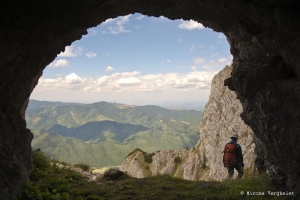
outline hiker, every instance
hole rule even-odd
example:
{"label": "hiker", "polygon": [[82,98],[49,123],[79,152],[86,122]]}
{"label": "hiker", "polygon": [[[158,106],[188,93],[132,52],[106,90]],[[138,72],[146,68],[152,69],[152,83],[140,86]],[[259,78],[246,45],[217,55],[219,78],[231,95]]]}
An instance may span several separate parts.
{"label": "hiker", "polygon": [[238,171],[238,175],[237,177],[238,179],[242,178],[242,177],[244,173],[244,167],[242,150],[240,145],[238,143],[237,145],[238,136],[239,135],[235,134],[229,138],[231,138],[231,141],[225,145],[223,159],[224,167],[226,167],[228,171],[228,175],[227,177],[228,179],[232,178],[232,177],[234,173],[234,169],[236,169]]}

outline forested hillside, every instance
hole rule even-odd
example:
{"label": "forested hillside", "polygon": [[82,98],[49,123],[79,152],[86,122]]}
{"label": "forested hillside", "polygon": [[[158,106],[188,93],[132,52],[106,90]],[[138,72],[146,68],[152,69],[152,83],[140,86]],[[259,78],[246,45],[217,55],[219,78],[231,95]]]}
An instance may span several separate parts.
{"label": "forested hillside", "polygon": [[173,110],[155,106],[136,106],[113,103],[101,102],[90,104],[80,104],[52,102],[40,103],[35,100],[35,107],[27,110],[26,115],[27,127],[33,131],[34,137],[32,144],[33,149],[39,148],[51,157],[65,162],[74,163],[84,162],[94,167],[98,167],[121,164],[127,154],[136,148],[141,148],[148,152],[153,152],[159,150],[191,147],[195,145],[199,138],[199,124],[202,112],[193,110]]}

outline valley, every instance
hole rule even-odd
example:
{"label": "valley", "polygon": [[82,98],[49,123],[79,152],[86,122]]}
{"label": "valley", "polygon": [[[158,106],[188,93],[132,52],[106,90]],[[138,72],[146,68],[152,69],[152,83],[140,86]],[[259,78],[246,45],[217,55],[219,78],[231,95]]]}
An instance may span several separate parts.
{"label": "valley", "polygon": [[48,157],[71,164],[84,163],[96,168],[121,164],[129,153],[136,148],[140,148],[148,152],[155,152],[159,150],[186,148],[194,147],[199,139],[199,125],[202,112],[194,110],[173,110],[151,105],[143,106],[135,106],[116,103],[100,102],[88,104],[53,102],[30,100],[26,114],[27,127],[32,130],[34,137],[32,143],[32,149],[41,149]]}

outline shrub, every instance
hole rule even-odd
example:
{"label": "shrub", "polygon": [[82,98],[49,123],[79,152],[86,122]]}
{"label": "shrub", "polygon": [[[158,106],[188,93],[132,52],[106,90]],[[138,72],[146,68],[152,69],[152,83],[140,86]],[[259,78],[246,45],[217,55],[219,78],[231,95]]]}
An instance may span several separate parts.
{"label": "shrub", "polygon": [[149,153],[145,152],[142,150],[138,148],[134,149],[131,153],[128,154],[126,158],[138,151],[139,151],[143,154],[144,158],[144,162],[149,163],[149,164],[152,163],[153,159],[152,161],[152,157],[156,154],[155,153],[147,154]]}
{"label": "shrub", "polygon": [[143,152],[141,153],[146,154],[146,152],[145,152],[139,148],[137,148],[135,149],[126,156],[126,158],[138,151]]}
{"label": "shrub", "polygon": [[156,153],[152,153],[150,154],[147,153],[142,155],[144,155],[144,160],[145,162],[150,164],[151,162],[152,164],[153,159],[152,158],[155,154]]}
{"label": "shrub", "polygon": [[37,168],[41,169],[45,169],[50,168],[51,164],[50,166],[50,159],[44,155],[44,153],[39,150],[41,149],[36,149],[38,150],[33,151],[33,165]]}
{"label": "shrub", "polygon": [[174,162],[176,163],[180,163],[181,162],[181,158],[178,156],[174,158]]}
{"label": "shrub", "polygon": [[77,163],[79,164],[75,164],[72,166],[77,167],[83,170],[84,171],[88,171],[90,168],[90,166],[86,164],[82,163]]}

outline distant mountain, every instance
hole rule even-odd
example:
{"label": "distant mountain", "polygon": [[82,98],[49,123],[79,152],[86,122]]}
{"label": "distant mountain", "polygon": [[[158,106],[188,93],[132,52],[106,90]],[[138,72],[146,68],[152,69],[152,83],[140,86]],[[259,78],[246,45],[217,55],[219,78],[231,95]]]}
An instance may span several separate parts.
{"label": "distant mountain", "polygon": [[171,102],[166,102],[158,104],[158,106],[163,107],[169,109],[189,110],[192,110],[203,111],[207,102],[208,101],[199,101],[183,102],[169,101]]}
{"label": "distant mountain", "polygon": [[33,130],[34,136],[32,143],[34,149],[39,148],[44,151],[51,157],[70,163],[83,162],[95,167],[121,164],[127,154],[136,148],[141,148],[146,151],[153,152],[158,150],[191,147],[195,145],[199,138],[199,122],[203,112],[192,110],[172,110],[150,105],[146,106],[134,106],[115,103],[99,102],[91,104],[70,104],[64,105],[53,102],[54,106],[49,103],[39,105],[50,106],[27,110],[26,115],[27,127]]}
{"label": "distant mountain", "polygon": [[35,99],[30,99],[27,109],[27,111],[34,110],[39,108],[43,108],[55,106],[72,105],[83,105],[85,104],[77,103],[73,103],[57,102],[43,101],[33,100]]}
{"label": "distant mountain", "polygon": [[52,127],[53,125],[58,124],[68,127],[68,128],[80,126],[88,122],[95,121],[101,121],[108,120],[123,123],[139,124],[149,128],[153,127],[161,121],[168,121],[172,120],[181,122],[182,121],[198,126],[202,112],[193,110],[172,110],[153,105],[141,106],[122,105],[104,102],[100,102],[96,103],[83,105],[64,105],[41,108],[33,110],[28,110],[26,113],[26,119],[28,128],[35,130],[48,129]]}

